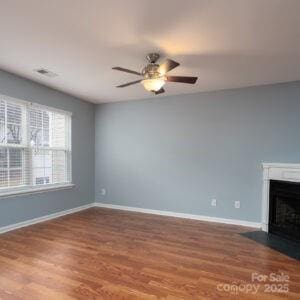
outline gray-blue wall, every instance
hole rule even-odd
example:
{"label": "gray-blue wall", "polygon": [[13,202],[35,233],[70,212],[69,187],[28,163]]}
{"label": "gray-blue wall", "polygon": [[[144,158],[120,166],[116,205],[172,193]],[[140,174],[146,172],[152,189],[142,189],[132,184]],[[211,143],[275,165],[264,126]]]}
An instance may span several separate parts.
{"label": "gray-blue wall", "polygon": [[[94,121],[94,105],[0,70],[0,94],[27,100],[73,112],[72,137],[73,155],[72,160],[74,188],[69,190],[47,192],[33,195],[0,198],[0,227],[93,202],[95,198],[99,202],[146,208],[254,221],[260,221],[262,177],[261,162],[300,162],[300,82],[198,94],[98,105],[96,109],[96,117]],[[234,209],[234,200],[241,200],[241,209]],[[212,198],[217,198],[219,204],[213,208],[210,204]],[[106,196],[101,196],[101,188],[107,188]]]}
{"label": "gray-blue wall", "polygon": [[19,196],[7,198],[0,198],[0,227],[11,224],[46,215],[63,210],[72,208],[94,202],[94,152],[95,148],[94,139],[94,105],[83,101],[30,81],[13,75],[4,71],[0,71],[0,94],[26,100],[73,112],[72,121],[72,174],[75,187],[71,189],[56,191],[52,191],[26,196]]}
{"label": "gray-blue wall", "polygon": [[[95,124],[95,197],[98,202],[129,206],[253,221],[261,221],[262,175],[261,162],[300,162],[300,81],[291,83],[169,97],[136,101],[98,105],[96,109]],[[241,209],[234,209],[234,200],[241,200]],[[217,198],[217,207],[211,207],[211,198]],[[107,188],[106,196],[101,195],[101,188]]]}

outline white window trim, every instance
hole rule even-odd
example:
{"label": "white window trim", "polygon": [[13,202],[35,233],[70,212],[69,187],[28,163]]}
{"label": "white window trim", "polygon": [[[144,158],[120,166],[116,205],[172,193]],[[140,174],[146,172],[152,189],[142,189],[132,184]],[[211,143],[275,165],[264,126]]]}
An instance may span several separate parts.
{"label": "white window trim", "polygon": [[[72,181],[72,150],[70,156],[71,154],[70,160],[71,164],[70,169],[70,182],[62,183],[49,184],[41,186],[21,186],[6,188],[0,188],[0,199],[5,198],[12,197],[20,195],[27,195],[46,192],[49,191],[54,191],[73,188],[75,185]],[[5,101],[18,103],[26,106],[30,105],[39,109],[43,109],[48,110],[55,112],[64,114],[70,116],[72,119],[72,112],[67,111],[48,106],[37,103],[33,103],[33,102],[12,97],[0,93],[0,97]],[[22,144],[6,144],[5,147],[20,148],[25,149],[27,147]],[[72,149],[72,138],[71,127],[69,123],[69,145]],[[50,148],[53,150],[67,150],[64,148],[60,148]],[[25,119],[27,116],[25,113]],[[22,135],[22,140],[24,137]],[[47,148],[51,147],[44,147]],[[26,135],[25,138],[26,141]]]}
{"label": "white window trim", "polygon": [[66,189],[70,189],[76,186],[72,183],[62,183],[60,184],[51,184],[42,186],[30,187],[21,187],[11,188],[3,190],[0,191],[0,198],[5,198],[12,197],[20,195],[28,195],[32,194],[41,193],[49,191],[56,191]]}
{"label": "white window trim", "polygon": [[65,114],[71,116],[72,116],[72,112],[61,109],[59,109],[54,107],[48,106],[27,100],[20,99],[12,97],[2,94],[0,94],[1,98],[2,98],[5,100],[18,103],[24,105],[32,105],[32,106],[37,108],[38,109],[50,110],[54,112]]}

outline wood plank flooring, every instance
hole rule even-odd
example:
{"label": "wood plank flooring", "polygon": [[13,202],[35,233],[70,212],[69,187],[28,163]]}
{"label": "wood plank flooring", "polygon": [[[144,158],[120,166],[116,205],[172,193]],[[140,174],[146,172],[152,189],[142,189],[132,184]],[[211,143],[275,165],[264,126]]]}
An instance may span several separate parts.
{"label": "wood plank flooring", "polygon": [[[250,228],[189,220],[99,208],[92,208],[84,211],[0,235],[0,299],[175,299],[300,299],[300,263],[279,253],[242,236],[241,233],[254,230]],[[282,272],[289,276],[288,293],[283,292],[284,285],[279,292],[281,282],[274,282],[273,291],[264,291],[264,282],[251,281],[252,273],[268,275],[272,272],[276,274]],[[253,284],[259,284],[258,292],[254,295]]]}

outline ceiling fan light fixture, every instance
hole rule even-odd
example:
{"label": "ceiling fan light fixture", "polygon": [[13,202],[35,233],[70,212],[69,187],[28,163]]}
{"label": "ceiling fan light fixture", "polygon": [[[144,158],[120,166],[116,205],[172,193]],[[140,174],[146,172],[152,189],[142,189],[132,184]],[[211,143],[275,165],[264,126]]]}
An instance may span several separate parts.
{"label": "ceiling fan light fixture", "polygon": [[189,84],[195,84],[197,80],[197,77],[185,76],[170,76],[166,74],[180,65],[179,63],[170,59],[166,59],[161,65],[156,63],[159,58],[159,54],[155,53],[149,53],[146,58],[149,63],[139,72],[124,68],[120,67],[113,67],[112,69],[140,76],[143,78],[142,79],[129,82],[116,86],[118,88],[122,88],[130,86],[134,84],[141,83],[147,91],[154,93],[155,95],[159,95],[165,92],[163,87],[166,82],[175,82]]}
{"label": "ceiling fan light fixture", "polygon": [[165,80],[162,78],[156,78],[154,79],[145,79],[141,82],[146,90],[149,91],[155,92],[160,90],[164,85],[165,84]]}

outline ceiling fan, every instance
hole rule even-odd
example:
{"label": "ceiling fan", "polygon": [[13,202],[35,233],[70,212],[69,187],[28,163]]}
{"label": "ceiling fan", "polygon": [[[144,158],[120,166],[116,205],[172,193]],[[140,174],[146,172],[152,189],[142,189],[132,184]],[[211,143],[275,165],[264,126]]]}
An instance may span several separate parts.
{"label": "ceiling fan", "polygon": [[162,64],[158,65],[156,63],[160,56],[156,53],[151,53],[146,56],[146,58],[149,64],[145,66],[141,72],[133,71],[125,68],[119,67],[113,67],[112,69],[133,74],[144,77],[141,79],[127,83],[117,86],[117,88],[121,88],[129,86],[138,83],[142,83],[146,90],[152,92],[156,95],[160,94],[165,92],[163,85],[167,82],[178,82],[182,83],[195,84],[197,80],[197,77],[181,76],[170,76],[165,74],[180,65],[179,63],[174,61],[170,59],[166,59]]}

